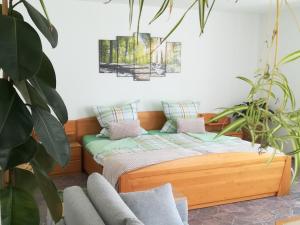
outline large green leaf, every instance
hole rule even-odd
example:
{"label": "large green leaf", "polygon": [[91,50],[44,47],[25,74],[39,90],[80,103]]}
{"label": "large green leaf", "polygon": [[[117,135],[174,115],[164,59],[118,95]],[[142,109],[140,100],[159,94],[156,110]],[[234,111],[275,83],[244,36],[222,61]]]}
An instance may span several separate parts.
{"label": "large green leaf", "polygon": [[14,177],[14,184],[17,188],[29,193],[33,195],[35,191],[37,188],[37,183],[33,174],[31,171],[24,169],[16,168],[15,167],[13,171]]}
{"label": "large green leaf", "polygon": [[12,149],[4,149],[0,151],[0,165],[4,170],[9,169],[21,164],[29,162],[33,157],[37,150],[37,144],[35,140],[31,137],[23,144]]}
{"label": "large green leaf", "polygon": [[49,155],[51,155],[59,164],[63,166],[67,164],[69,160],[69,152],[70,154],[69,144],[63,127],[61,123],[54,117],[48,112],[38,107],[32,107],[32,112],[35,130],[40,141],[41,141]]}
{"label": "large green leaf", "polygon": [[32,77],[31,82],[36,89],[37,90],[38,90],[40,95],[44,97],[49,105],[50,105],[57,117],[62,124],[66,123],[68,119],[68,114],[67,109],[62,99],[55,89],[52,88],[45,83],[41,80],[37,78],[33,78]]}
{"label": "large green leaf", "polygon": [[39,225],[40,221],[38,208],[34,199],[30,194],[19,189],[12,187],[8,187],[1,191],[1,213],[2,225]]}
{"label": "large green leaf", "polygon": [[36,31],[27,23],[13,17],[0,15],[0,57],[0,68],[3,68],[3,71],[11,77],[15,82],[23,80],[32,76],[37,72],[40,66],[42,59],[43,54],[42,51],[42,47],[40,39]]}
{"label": "large green leaf", "polygon": [[35,155],[31,161],[40,168],[48,173],[52,170],[55,164],[56,164],[52,157],[49,155],[42,144],[38,144],[37,147],[38,149]]}
{"label": "large green leaf", "polygon": [[32,79],[36,78],[41,81],[43,82],[52,88],[56,89],[56,78],[55,71],[51,62],[47,56],[43,52],[43,57],[41,65],[38,71]]}
{"label": "large green leaf", "polygon": [[32,20],[40,31],[45,36],[52,46],[54,49],[57,45],[58,39],[58,34],[56,28],[37,10],[30,4],[27,1],[23,0],[24,5],[26,8]]}
{"label": "large green leaf", "polygon": [[3,149],[10,149],[20,145],[24,143],[29,137],[32,131],[33,125],[31,115],[29,111],[24,104],[13,87],[11,83],[4,79],[0,79],[0,151]]}
{"label": "large green leaf", "polygon": [[22,95],[26,102],[26,103],[34,106],[38,106],[50,112],[50,110],[47,104],[47,101],[45,101],[35,88],[25,80],[17,83],[15,83],[15,85]]}
{"label": "large green leaf", "polygon": [[30,79],[31,83],[38,92],[41,97],[50,105],[60,122],[64,124],[68,119],[68,114],[67,109],[62,99],[55,89],[56,83],[55,72],[52,65],[50,61],[44,53],[43,61],[41,65],[41,67],[38,73]]}
{"label": "large green leaf", "polygon": [[43,195],[48,207],[52,217],[55,222],[58,222],[62,217],[62,203],[60,198],[56,187],[49,177],[48,176],[46,172],[41,169],[38,165],[33,162],[31,164],[34,171],[34,175],[36,179],[36,181]]}

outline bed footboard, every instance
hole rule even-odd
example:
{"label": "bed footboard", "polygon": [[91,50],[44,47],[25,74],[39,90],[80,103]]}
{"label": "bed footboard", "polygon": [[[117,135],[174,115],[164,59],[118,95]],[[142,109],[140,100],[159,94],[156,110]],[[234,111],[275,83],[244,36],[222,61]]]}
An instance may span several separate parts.
{"label": "bed footboard", "polygon": [[121,176],[119,182],[119,192],[127,192],[144,190],[161,185],[168,182],[172,184],[175,191],[181,193],[188,198],[189,206],[190,209],[207,207],[217,205],[278,195],[279,196],[285,195],[289,193],[291,180],[291,157],[287,156],[276,156],[270,164],[266,163],[269,159],[270,155],[259,155],[256,153],[224,153],[220,154],[214,154],[202,156],[197,156],[163,163],[155,165],[129,172]]}

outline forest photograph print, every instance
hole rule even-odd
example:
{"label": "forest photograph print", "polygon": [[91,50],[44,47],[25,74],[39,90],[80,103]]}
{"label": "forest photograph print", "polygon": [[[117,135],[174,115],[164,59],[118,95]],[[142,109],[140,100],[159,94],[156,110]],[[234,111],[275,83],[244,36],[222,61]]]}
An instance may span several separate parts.
{"label": "forest photograph print", "polygon": [[150,77],[165,77],[167,73],[181,73],[181,42],[163,42],[163,38],[159,37],[153,37],[148,33],[135,33],[131,36],[117,36],[115,40],[99,40],[99,72],[103,74],[117,74],[117,77],[132,77],[134,81],[150,81]]}
{"label": "forest photograph print", "polygon": [[150,79],[151,71],[150,67],[151,61],[151,41],[150,34],[148,33],[134,33],[134,39],[136,40],[135,45],[134,62],[135,60],[134,80],[137,81],[149,81]]}
{"label": "forest photograph print", "polygon": [[151,77],[161,77],[166,75],[166,47],[165,42],[161,43],[161,41],[164,39],[157,37],[151,37]]}
{"label": "forest photograph print", "polygon": [[118,64],[117,69],[117,76],[120,77],[132,77],[135,68],[134,67],[134,37],[124,36],[118,36],[117,39],[117,60]]}
{"label": "forest photograph print", "polygon": [[166,45],[166,72],[169,73],[180,73],[181,71],[181,43],[177,42],[167,42]]}
{"label": "forest photograph print", "polygon": [[117,71],[117,64],[118,66],[117,59],[117,41],[115,40],[100,40],[99,43],[99,61],[100,65],[99,70],[100,73],[116,73]]}

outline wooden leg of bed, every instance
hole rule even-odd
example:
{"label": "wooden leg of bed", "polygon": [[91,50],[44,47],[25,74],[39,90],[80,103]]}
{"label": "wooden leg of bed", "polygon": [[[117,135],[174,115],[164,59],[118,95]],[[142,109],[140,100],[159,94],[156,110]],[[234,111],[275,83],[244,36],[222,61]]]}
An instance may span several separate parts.
{"label": "wooden leg of bed", "polygon": [[291,157],[289,156],[287,156],[283,172],[279,188],[277,195],[278,196],[283,196],[289,194],[291,183]]}

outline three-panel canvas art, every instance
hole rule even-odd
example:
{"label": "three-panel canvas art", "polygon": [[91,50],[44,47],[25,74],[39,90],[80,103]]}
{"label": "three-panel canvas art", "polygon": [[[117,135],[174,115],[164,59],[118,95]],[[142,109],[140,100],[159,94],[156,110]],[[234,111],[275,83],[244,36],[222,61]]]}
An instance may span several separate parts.
{"label": "three-panel canvas art", "polygon": [[177,42],[167,42],[161,43],[162,38],[156,37],[151,37],[149,33],[139,33],[138,36],[135,32],[132,36],[117,36],[115,40],[99,40],[99,73],[116,73],[118,77],[132,77],[136,81],[149,81],[151,77],[162,77],[166,76],[166,73],[181,73],[181,43]]}

